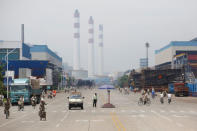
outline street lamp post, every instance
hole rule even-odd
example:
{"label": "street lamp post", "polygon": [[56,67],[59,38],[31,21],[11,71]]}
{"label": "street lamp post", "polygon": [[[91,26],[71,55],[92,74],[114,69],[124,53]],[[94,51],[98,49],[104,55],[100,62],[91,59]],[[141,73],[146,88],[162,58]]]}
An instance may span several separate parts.
{"label": "street lamp post", "polygon": [[8,48],[7,51],[7,55],[5,56],[7,65],[7,75],[6,73],[7,81],[7,99],[8,97],[8,90],[9,92],[8,87],[9,89],[8,82],[8,55],[16,50],[18,48],[16,48],[14,49],[9,52],[8,53]]}
{"label": "street lamp post", "polygon": [[147,65],[147,69],[148,67],[148,49],[150,46],[148,42],[145,44],[146,48],[146,53]]}

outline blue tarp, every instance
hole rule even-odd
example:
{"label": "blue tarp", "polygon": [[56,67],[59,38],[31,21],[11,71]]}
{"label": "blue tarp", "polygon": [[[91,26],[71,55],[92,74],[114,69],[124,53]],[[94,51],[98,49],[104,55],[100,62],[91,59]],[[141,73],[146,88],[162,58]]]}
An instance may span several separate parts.
{"label": "blue tarp", "polygon": [[189,92],[194,93],[192,92],[197,92],[197,83],[188,83],[187,85],[189,88]]}

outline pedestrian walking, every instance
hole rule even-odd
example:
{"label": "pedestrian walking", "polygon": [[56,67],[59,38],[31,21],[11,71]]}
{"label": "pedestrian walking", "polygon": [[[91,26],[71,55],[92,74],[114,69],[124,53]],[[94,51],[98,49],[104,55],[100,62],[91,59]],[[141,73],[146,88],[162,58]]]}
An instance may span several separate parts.
{"label": "pedestrian walking", "polygon": [[167,96],[168,96],[168,104],[172,103],[171,102],[171,94],[169,92]]}
{"label": "pedestrian walking", "polygon": [[97,101],[97,93],[95,93],[93,97],[93,107],[96,107]]}
{"label": "pedestrian walking", "polygon": [[163,99],[164,96],[162,91],[160,95],[160,101],[162,105],[164,102],[164,97]]}

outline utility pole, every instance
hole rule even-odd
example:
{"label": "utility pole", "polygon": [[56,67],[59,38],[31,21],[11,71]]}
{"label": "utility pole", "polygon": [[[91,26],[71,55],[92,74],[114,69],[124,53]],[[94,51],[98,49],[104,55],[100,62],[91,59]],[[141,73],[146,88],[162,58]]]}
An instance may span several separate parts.
{"label": "utility pole", "polygon": [[147,65],[147,69],[148,67],[148,49],[150,46],[148,42],[147,41],[145,45],[146,47],[146,53]]}

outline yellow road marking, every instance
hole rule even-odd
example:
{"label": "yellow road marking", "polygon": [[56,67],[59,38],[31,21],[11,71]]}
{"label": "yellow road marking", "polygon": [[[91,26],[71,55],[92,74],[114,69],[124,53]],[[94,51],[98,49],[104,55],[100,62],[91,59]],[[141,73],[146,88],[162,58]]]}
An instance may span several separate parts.
{"label": "yellow road marking", "polygon": [[118,130],[118,131],[122,131],[121,130],[113,114],[112,113],[110,114],[112,118],[114,124]]}
{"label": "yellow road marking", "polygon": [[115,112],[114,115],[118,122],[123,131],[127,131],[126,130],[124,126],[116,114]]}
{"label": "yellow road marking", "polygon": [[110,114],[112,117],[113,122],[118,130],[118,131],[122,131],[120,130],[125,131],[126,131],[125,127],[124,126],[117,116],[116,113],[112,113]]}

